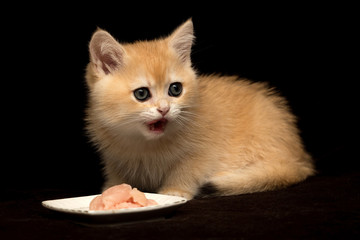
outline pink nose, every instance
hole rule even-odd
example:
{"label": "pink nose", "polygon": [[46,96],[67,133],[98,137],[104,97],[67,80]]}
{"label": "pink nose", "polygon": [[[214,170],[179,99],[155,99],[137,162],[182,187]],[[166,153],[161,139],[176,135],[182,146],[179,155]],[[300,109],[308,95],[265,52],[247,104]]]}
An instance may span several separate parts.
{"label": "pink nose", "polygon": [[169,111],[169,107],[165,107],[167,108],[157,108],[157,111],[163,116],[165,116]]}

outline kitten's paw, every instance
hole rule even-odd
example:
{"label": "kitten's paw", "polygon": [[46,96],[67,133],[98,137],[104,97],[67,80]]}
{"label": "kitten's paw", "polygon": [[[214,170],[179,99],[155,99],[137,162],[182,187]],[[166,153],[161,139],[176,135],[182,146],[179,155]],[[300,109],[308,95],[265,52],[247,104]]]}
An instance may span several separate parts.
{"label": "kitten's paw", "polygon": [[177,189],[166,189],[159,191],[159,194],[163,194],[168,195],[177,196],[187,198],[185,199],[190,200],[195,196],[191,193],[186,191],[184,191]]}

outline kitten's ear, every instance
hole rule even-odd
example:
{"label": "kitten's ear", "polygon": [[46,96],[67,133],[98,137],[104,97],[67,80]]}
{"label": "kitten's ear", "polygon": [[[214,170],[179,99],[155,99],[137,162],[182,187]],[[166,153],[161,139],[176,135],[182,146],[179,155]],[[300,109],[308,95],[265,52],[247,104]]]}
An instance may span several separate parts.
{"label": "kitten's ear", "polygon": [[123,65],[125,52],[122,46],[107,32],[103,30],[99,29],[93,34],[89,46],[90,60],[94,65],[98,73],[106,75],[113,72],[113,71],[117,70]]}
{"label": "kitten's ear", "polygon": [[190,56],[191,52],[191,48],[194,40],[195,38],[193,32],[193,23],[191,19],[189,19],[175,30],[169,37],[169,46],[173,48],[176,52],[182,61],[182,62],[190,64],[191,62]]}

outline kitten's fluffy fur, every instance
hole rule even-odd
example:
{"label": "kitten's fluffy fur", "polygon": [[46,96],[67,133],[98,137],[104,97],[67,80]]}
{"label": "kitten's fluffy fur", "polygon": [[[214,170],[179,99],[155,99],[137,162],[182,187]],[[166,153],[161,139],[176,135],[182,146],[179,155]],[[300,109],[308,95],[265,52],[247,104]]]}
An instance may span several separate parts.
{"label": "kitten's fluffy fur", "polygon": [[[120,44],[106,31],[99,29],[94,33],[89,45],[90,57],[86,77],[89,90],[89,103],[87,111],[87,129],[92,141],[98,148],[102,157],[106,180],[104,189],[116,184],[127,183],[144,191],[183,196],[191,200],[198,193],[202,185],[211,184],[217,191],[217,195],[232,195],[277,189],[301,181],[314,174],[314,168],[310,156],[305,152],[296,127],[296,119],[290,112],[285,100],[262,83],[255,83],[235,77],[209,76],[197,75],[191,65],[190,54],[194,37],[192,20],[189,20],[177,28],[169,37],[151,41],[141,41],[130,44]],[[183,89],[180,95],[176,97],[168,95],[170,83],[181,82]],[[144,101],[137,100],[133,92],[140,88],[147,88],[151,95]],[[166,126],[158,131],[152,131],[148,124],[162,118],[167,120]]]}

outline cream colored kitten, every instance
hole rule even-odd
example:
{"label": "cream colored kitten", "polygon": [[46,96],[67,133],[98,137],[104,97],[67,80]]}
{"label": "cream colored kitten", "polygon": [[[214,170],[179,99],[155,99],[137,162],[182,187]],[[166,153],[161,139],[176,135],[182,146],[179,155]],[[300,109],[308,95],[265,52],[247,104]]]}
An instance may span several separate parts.
{"label": "cream colored kitten", "polygon": [[197,74],[191,66],[190,54],[194,37],[192,20],[188,20],[178,28],[168,37],[152,41],[141,41],[130,44],[120,44],[106,31],[99,29],[94,33],[89,45],[90,57],[86,77],[89,90],[89,103],[87,111],[87,129],[92,141],[98,148],[102,156],[106,181],[104,189],[117,184],[126,183],[145,191],[181,196],[192,199],[204,185],[211,185],[217,190],[217,195],[232,195],[277,189],[304,180],[315,172],[310,156],[304,150],[296,125],[296,118],[290,112],[285,100],[262,83],[255,83],[235,77],[205,76]]}

